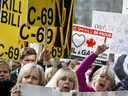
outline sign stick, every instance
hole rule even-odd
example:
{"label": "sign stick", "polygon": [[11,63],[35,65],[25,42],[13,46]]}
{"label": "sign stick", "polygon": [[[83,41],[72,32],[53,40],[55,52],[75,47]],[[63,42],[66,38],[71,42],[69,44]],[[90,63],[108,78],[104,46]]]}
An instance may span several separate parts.
{"label": "sign stick", "polygon": [[12,65],[13,61],[11,59],[9,62],[10,67],[11,65],[11,71],[12,69]]}
{"label": "sign stick", "polygon": [[57,59],[54,59],[53,71],[53,75],[56,73],[57,69]]}
{"label": "sign stick", "polygon": [[[47,48],[47,35],[48,35],[47,31],[47,27],[44,27],[44,50],[48,49]],[[44,54],[43,65],[46,65],[47,63],[45,59],[46,51]]]}
{"label": "sign stick", "polygon": [[38,51],[37,55],[36,62],[38,62],[39,56],[42,51],[42,46],[43,48],[42,44],[39,44]]}

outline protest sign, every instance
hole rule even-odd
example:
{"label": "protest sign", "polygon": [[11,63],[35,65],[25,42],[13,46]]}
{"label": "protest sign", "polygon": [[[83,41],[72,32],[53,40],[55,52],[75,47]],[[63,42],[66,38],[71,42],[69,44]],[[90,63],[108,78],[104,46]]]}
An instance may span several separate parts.
{"label": "protest sign", "polygon": [[62,26],[63,22],[62,23],[63,19],[62,21],[63,15],[63,0],[35,0],[37,1],[33,0],[28,0],[27,15],[27,26],[48,26],[46,27],[55,26]]}
{"label": "protest sign", "polygon": [[[27,8],[27,0],[25,0],[23,3],[23,9],[21,19],[21,23],[19,29],[18,40],[21,40],[35,43],[44,44],[44,27],[38,26],[40,27],[36,27],[26,26],[26,22]],[[47,44],[52,46],[55,40],[54,41],[55,37],[54,39],[55,35],[54,32],[55,28],[53,26],[52,30],[51,28],[48,28],[47,33],[48,33],[47,40]]]}
{"label": "protest sign", "polygon": [[67,92],[61,92],[61,96],[72,96],[72,94]]}
{"label": "protest sign", "polygon": [[[36,85],[24,84],[19,83],[17,88],[21,91],[21,96],[72,96],[72,94],[68,92],[61,92],[60,93],[59,88],[54,89],[54,88],[47,87],[41,86]],[[128,91],[107,91],[105,92],[77,92],[77,95],[75,96],[122,96],[120,95],[124,96],[128,96]]]}
{"label": "protest sign", "polygon": [[21,96],[43,96],[41,95],[46,96],[61,96],[61,91],[60,93],[59,88],[53,89],[55,88],[46,87],[37,85],[23,84],[19,83],[17,87],[21,92]]}
{"label": "protest sign", "polygon": [[2,0],[1,3],[1,15],[0,30],[1,28],[0,35],[0,58],[5,58],[10,60],[17,61],[19,60],[19,53],[22,47],[27,47],[29,44],[25,42],[17,40],[18,33],[18,29],[20,25],[20,21],[21,17],[23,4],[23,0]]}
{"label": "protest sign", "polygon": [[[47,37],[47,44],[48,46],[63,47],[68,46],[67,49],[69,50],[71,46],[72,32],[73,21],[74,15],[74,0],[64,0],[64,8],[63,12],[64,18],[62,19],[64,22],[64,26],[62,27],[48,27],[47,30],[48,31],[47,34],[48,34]],[[36,43],[40,44],[44,44],[44,27],[42,26],[35,27],[33,26],[26,26],[26,22],[27,8],[27,1],[25,0],[23,6],[23,10],[21,20],[21,24],[19,30],[18,40],[20,40]],[[67,43],[67,40],[69,42]],[[66,45],[68,44],[69,44],[70,45]]]}
{"label": "protest sign", "polygon": [[[95,51],[97,46],[101,44],[103,44],[105,37],[107,37],[106,45],[109,46],[111,43],[112,38],[112,34],[111,32],[107,32],[93,29],[85,26],[77,25],[74,24],[73,27],[73,34],[72,49],[71,58],[73,59],[78,58],[79,61],[82,61],[89,55],[94,51]],[[107,50],[103,53],[98,56],[94,63],[97,64],[103,64],[105,65],[107,60],[108,60],[109,53],[109,49]]]}
{"label": "protest sign", "polygon": [[[53,40],[55,40],[53,45],[55,46],[48,46],[49,50],[50,50],[51,54],[50,54],[52,59],[68,58],[71,58],[72,42],[72,35],[73,29],[72,31],[73,26],[74,12],[74,0],[64,0],[64,10],[63,14],[64,13],[66,12],[66,16],[63,17],[65,17],[64,22],[64,23],[63,27],[56,27],[56,31],[55,32],[56,36],[54,37],[55,39]],[[60,47],[57,47],[58,46]]]}
{"label": "protest sign", "polygon": [[128,15],[121,14],[117,13],[105,12],[97,11],[93,11],[93,17],[92,24],[92,28],[98,29],[106,31],[111,31],[113,33],[113,37],[112,42],[110,48],[110,53],[126,54],[128,54]]}
{"label": "protest sign", "polygon": [[128,92],[126,91],[108,91],[104,92],[78,92],[76,96],[121,96],[122,95],[123,96],[127,96],[128,94]]}

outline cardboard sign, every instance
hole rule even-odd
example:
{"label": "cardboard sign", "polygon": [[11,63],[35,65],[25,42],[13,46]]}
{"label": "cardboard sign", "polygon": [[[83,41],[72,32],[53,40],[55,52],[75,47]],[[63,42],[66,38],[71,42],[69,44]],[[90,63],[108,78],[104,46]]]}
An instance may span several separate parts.
{"label": "cardboard sign", "polygon": [[20,23],[20,20],[22,12],[23,0],[5,0],[7,1],[3,0],[2,0],[1,7],[2,5],[1,14],[1,23],[3,24],[10,25],[12,28],[13,31],[13,27],[19,27]]}
{"label": "cardboard sign", "polygon": [[0,34],[0,58],[5,58],[10,60],[17,61],[19,60],[19,53],[21,49],[21,48],[26,46],[26,48],[29,44],[28,43],[17,40],[18,33],[18,29],[20,25],[20,21],[21,17],[23,4],[23,0],[2,0],[1,5],[2,6],[1,9],[1,14],[0,31],[1,29]]}
{"label": "cardboard sign", "polygon": [[[77,25],[74,24],[73,27],[73,34],[72,49],[71,58],[73,59],[78,58],[79,61],[82,61],[89,55],[94,51],[95,51],[98,45],[103,44],[105,37],[107,37],[106,45],[109,46],[111,43],[112,37],[112,33],[103,31],[97,30],[83,26]],[[107,50],[103,53],[98,56],[94,63],[95,64],[106,64],[106,62],[108,59],[109,53],[109,49]]]}
{"label": "cardboard sign", "polygon": [[[72,44],[72,35],[73,29],[72,31],[73,26],[74,12],[74,0],[64,0],[64,9],[65,9],[63,13],[67,12],[66,13],[66,16],[63,17],[65,17],[64,22],[64,26],[62,27],[56,27],[56,31],[55,32],[56,36],[54,37],[55,39],[53,40],[55,40],[53,45],[55,46],[48,46],[49,50],[50,50],[51,54],[50,54],[52,59],[55,59],[68,58],[68,59],[71,58]],[[55,47],[58,46],[60,47]]]}
{"label": "cardboard sign", "polygon": [[[26,22],[27,8],[27,0],[24,0],[23,7],[23,9],[21,19],[21,23],[19,29],[18,40],[21,40],[31,42],[42,44],[44,44],[44,27],[38,26],[40,27],[36,27],[26,26]],[[54,34],[54,32],[56,29],[54,26],[51,30],[51,28],[48,28],[48,33],[47,44],[52,46],[53,45],[55,40],[54,39],[56,38],[54,38],[56,34]]]}
{"label": "cardboard sign", "polygon": [[72,96],[72,94],[67,92],[60,92],[62,93],[61,96]]}
{"label": "cardboard sign", "polygon": [[54,88],[47,87],[41,86],[36,85],[24,84],[19,83],[17,87],[21,92],[21,96],[43,96],[41,95],[46,96],[61,96],[61,91],[60,93],[59,88],[54,89]]}
{"label": "cardboard sign", "polygon": [[128,94],[128,92],[126,91],[107,91],[105,92],[78,92],[76,96],[127,96]]}
{"label": "cardboard sign", "polygon": [[[64,18],[63,17],[64,25],[63,27],[48,27],[48,31],[47,44],[48,46],[63,47],[69,46],[68,49],[69,51],[69,47],[71,47],[72,31],[73,22],[74,14],[74,0],[64,0],[64,8],[63,12]],[[22,15],[21,20],[21,24],[19,30],[18,40],[28,41],[31,42],[40,44],[44,44],[44,27],[39,26],[41,27],[26,26],[26,22],[27,8],[27,1],[25,0],[24,2]],[[69,45],[67,45],[67,40],[69,43]]]}
{"label": "cardboard sign", "polygon": [[[47,87],[41,86],[36,85],[24,84],[19,83],[17,88],[21,91],[21,94],[19,95],[24,96],[72,96],[72,94],[68,92],[61,92],[60,93],[59,88],[54,89],[54,88]],[[128,91],[108,91],[104,92],[77,92],[77,95],[75,96],[122,96],[120,95],[124,96],[127,96],[128,95]]]}
{"label": "cardboard sign", "polygon": [[48,26],[46,27],[55,26],[62,26],[63,22],[63,0],[28,0],[27,15],[27,26]]}
{"label": "cardboard sign", "polygon": [[110,48],[110,53],[126,54],[128,54],[128,15],[121,14],[117,13],[104,12],[98,11],[93,11],[93,17],[92,24],[92,28],[98,29],[106,31],[110,31],[113,32],[113,37],[112,42]]}
{"label": "cardboard sign", "polygon": [[[63,48],[59,49],[63,51],[60,53],[63,53],[61,58],[71,58],[72,43],[72,39],[73,29],[72,31],[73,27],[74,13],[74,0],[64,0],[64,9],[65,9],[63,13],[67,12],[65,13],[67,14],[63,17],[65,17],[64,22],[63,28],[62,26],[61,28],[59,27],[57,28],[56,35],[56,40],[54,46],[58,46],[56,45],[60,44],[59,42],[61,41],[61,48],[62,46]],[[59,59],[57,56],[56,59]],[[51,57],[53,57],[52,55]]]}

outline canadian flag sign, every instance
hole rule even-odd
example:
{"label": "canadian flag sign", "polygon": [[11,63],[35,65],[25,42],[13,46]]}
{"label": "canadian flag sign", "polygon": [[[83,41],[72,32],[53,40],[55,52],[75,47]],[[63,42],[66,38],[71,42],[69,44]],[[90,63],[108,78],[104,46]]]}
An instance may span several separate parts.
{"label": "canadian flag sign", "polygon": [[[88,27],[77,25],[74,24],[73,27],[73,32],[72,47],[71,59],[78,58],[79,61],[82,61],[89,55],[94,51],[95,51],[97,46],[101,44],[103,44],[105,37],[107,37],[106,45],[109,46],[111,45],[112,35],[112,33],[111,32],[107,32],[99,30],[93,29]],[[103,53],[99,55],[97,59],[95,60],[94,64],[104,64],[102,65],[106,64],[106,62],[108,59],[109,53],[109,49],[107,50]]]}

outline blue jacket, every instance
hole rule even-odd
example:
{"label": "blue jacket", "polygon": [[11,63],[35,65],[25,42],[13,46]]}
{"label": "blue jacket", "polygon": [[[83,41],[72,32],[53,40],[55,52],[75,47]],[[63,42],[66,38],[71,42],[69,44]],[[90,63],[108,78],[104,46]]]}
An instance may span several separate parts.
{"label": "blue jacket", "polygon": [[117,91],[128,90],[128,74],[125,79],[121,81],[121,85],[118,89]]}
{"label": "blue jacket", "polygon": [[17,78],[20,70],[22,68],[20,67],[16,68],[16,69],[12,71],[10,75],[11,75],[10,78],[11,81],[13,81],[17,82]]}

